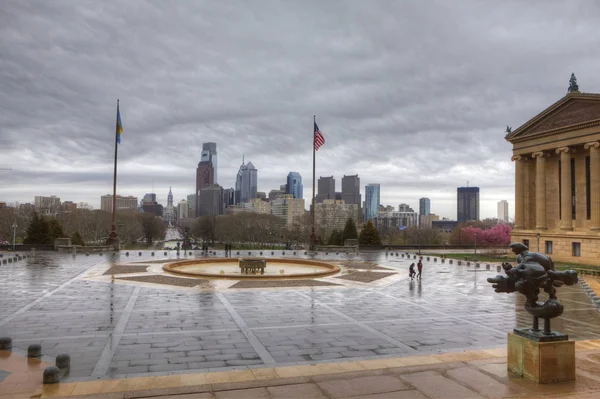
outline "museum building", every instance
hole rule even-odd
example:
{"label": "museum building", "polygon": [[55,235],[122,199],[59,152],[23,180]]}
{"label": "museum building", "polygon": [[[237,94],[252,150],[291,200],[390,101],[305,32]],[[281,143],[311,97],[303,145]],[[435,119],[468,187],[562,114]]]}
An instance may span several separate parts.
{"label": "museum building", "polygon": [[515,163],[515,227],[512,233],[512,240],[523,242],[533,251],[544,252],[556,260],[580,263],[598,264],[600,255],[600,94],[584,93],[570,89],[569,93],[514,131],[507,130],[506,140],[514,146],[512,159]]}

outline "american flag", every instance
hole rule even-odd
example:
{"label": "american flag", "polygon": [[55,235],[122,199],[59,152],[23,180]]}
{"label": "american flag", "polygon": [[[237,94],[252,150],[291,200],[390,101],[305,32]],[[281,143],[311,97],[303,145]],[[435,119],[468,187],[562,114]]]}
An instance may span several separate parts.
{"label": "american flag", "polygon": [[315,150],[318,150],[321,146],[325,144],[325,140],[324,137],[320,131],[315,120],[314,125],[314,146]]}

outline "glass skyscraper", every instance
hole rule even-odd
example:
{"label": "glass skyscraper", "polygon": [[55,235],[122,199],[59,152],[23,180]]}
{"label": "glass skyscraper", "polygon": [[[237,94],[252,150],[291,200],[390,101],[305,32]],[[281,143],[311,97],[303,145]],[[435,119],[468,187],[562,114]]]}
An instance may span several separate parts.
{"label": "glass skyscraper", "polygon": [[370,220],[375,218],[380,205],[380,184],[368,184],[365,188],[365,216],[366,220]]}
{"label": "glass skyscraper", "polygon": [[286,194],[292,194],[294,198],[299,199],[303,199],[303,191],[302,178],[298,172],[289,172],[287,177]]}
{"label": "glass skyscraper", "polygon": [[430,210],[430,199],[425,197],[419,199],[419,215],[428,215],[431,213]]}
{"label": "glass skyscraper", "polygon": [[475,221],[479,220],[479,187],[457,187],[457,220],[459,223],[469,221]]}
{"label": "glass skyscraper", "polygon": [[242,163],[239,170],[236,178],[235,191],[235,204],[248,203],[250,199],[256,198],[257,194],[257,170],[250,161],[246,164]]}

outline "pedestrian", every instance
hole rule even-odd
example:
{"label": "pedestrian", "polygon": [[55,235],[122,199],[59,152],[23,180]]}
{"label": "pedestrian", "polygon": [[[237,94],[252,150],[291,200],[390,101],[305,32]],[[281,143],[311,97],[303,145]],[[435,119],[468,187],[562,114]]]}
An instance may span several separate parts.
{"label": "pedestrian", "polygon": [[420,259],[417,265],[418,272],[417,277],[419,279],[421,278],[423,265],[421,260]]}
{"label": "pedestrian", "polygon": [[415,268],[414,270],[415,265],[416,264],[412,263],[409,268],[409,275],[411,279],[411,281],[414,277],[416,273],[415,272]]}

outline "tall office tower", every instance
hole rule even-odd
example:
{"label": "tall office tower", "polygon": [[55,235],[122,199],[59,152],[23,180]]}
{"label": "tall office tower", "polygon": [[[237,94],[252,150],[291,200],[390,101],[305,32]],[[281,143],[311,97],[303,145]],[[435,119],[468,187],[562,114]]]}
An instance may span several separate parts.
{"label": "tall office tower", "polygon": [[200,197],[199,206],[197,216],[217,216],[223,214],[223,191],[222,187],[217,184],[210,185],[212,186],[202,188],[199,192],[198,196]]}
{"label": "tall office tower", "polygon": [[318,189],[317,194],[315,198],[315,203],[322,203],[326,199],[335,200],[335,180],[333,176],[328,177],[320,177],[318,181]]}
{"label": "tall office tower", "polygon": [[197,195],[195,194],[189,194],[188,196],[187,194],[188,212],[188,217],[191,218],[195,218],[196,216],[196,201]]}
{"label": "tall office tower", "polygon": [[226,189],[223,189],[223,209],[225,209],[233,205],[235,205],[235,192],[234,188],[230,188]]}
{"label": "tall office tower", "polygon": [[457,187],[457,222],[475,221],[479,220],[479,187]]}
{"label": "tall office tower", "polygon": [[189,218],[189,209],[188,202],[184,199],[182,199],[179,203],[177,207],[177,216],[178,220],[185,219]]}
{"label": "tall office tower", "polygon": [[[196,193],[197,195],[202,188],[208,187],[214,184],[214,170],[212,162],[209,160],[205,161],[200,161],[197,168],[196,175]],[[199,206],[200,202],[200,196],[198,195],[196,197],[196,204],[195,208],[197,212],[200,208]],[[198,216],[198,214],[195,215]]]}
{"label": "tall office tower", "polygon": [[237,173],[235,188],[235,204],[247,203],[251,198],[256,198],[257,192],[257,170],[251,162],[246,163],[245,165],[243,161]]}
{"label": "tall office tower", "polygon": [[201,155],[201,161],[211,162],[213,167],[213,183],[217,183],[217,143],[207,142],[209,143],[203,143],[203,147]]}
{"label": "tall office tower", "polygon": [[425,197],[419,199],[419,215],[428,215],[431,213],[430,210],[430,199]]}
{"label": "tall office tower", "polygon": [[502,200],[498,202],[498,213],[497,217],[500,222],[508,222],[509,218],[508,209],[508,201],[506,200]]}
{"label": "tall office tower", "polygon": [[358,205],[360,207],[361,203],[360,184],[360,179],[358,175],[352,175],[346,176],[345,174],[342,179],[342,198],[346,204]]}
{"label": "tall office tower", "polygon": [[302,179],[301,175],[297,172],[289,172],[287,177],[286,192],[288,194],[292,194],[294,199],[298,199],[303,198],[303,190]]}
{"label": "tall office tower", "polygon": [[143,198],[142,200],[142,204],[147,203],[152,204],[157,203],[156,198],[156,194],[154,193],[146,193]]}
{"label": "tall office tower", "polygon": [[379,210],[380,202],[380,184],[368,184],[365,188],[365,216],[366,220],[370,220],[374,218]]}

